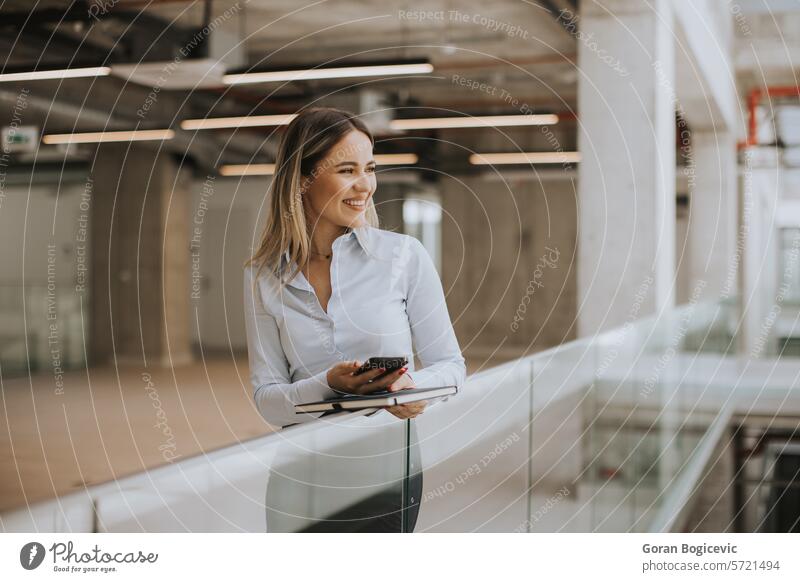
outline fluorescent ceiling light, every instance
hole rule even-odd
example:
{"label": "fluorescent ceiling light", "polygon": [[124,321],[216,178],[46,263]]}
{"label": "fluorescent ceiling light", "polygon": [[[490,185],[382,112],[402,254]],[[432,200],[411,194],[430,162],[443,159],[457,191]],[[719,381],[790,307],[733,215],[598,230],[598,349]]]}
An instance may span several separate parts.
{"label": "fluorescent ceiling light", "polygon": [[224,176],[236,176],[259,175],[274,175],[275,164],[240,164],[238,165],[224,165],[219,168],[220,174]]}
{"label": "fluorescent ceiling light", "polygon": [[544,125],[550,125],[558,123],[558,116],[554,114],[530,114],[522,115],[474,116],[435,118],[401,119],[392,120],[389,127],[394,130],[434,129],[484,127],[519,126]]}
{"label": "fluorescent ceiling light", "polygon": [[96,77],[109,75],[111,71],[110,67],[91,67],[87,68],[81,68],[24,72],[16,73],[0,74],[0,82],[25,81],[87,77]]}
{"label": "fluorescent ceiling light", "polygon": [[217,129],[251,127],[274,126],[288,125],[296,116],[296,114],[286,114],[284,115],[270,115],[248,116],[216,118],[196,119],[185,120],[180,123],[182,129],[189,130]]}
{"label": "fluorescent ceiling light", "polygon": [[322,79],[364,77],[390,75],[403,75],[431,73],[434,67],[428,63],[412,63],[410,64],[378,65],[350,66],[346,67],[303,69],[283,71],[261,72],[227,74],[223,76],[223,82],[228,85],[251,83],[290,81]]}
{"label": "fluorescent ceiling light", "polygon": [[[275,164],[230,164],[220,166],[219,171],[222,176],[242,176],[265,175],[273,175],[275,170]],[[416,154],[410,153],[408,154],[391,154],[375,155],[374,158],[377,165],[409,165],[417,163],[418,157]]]}
{"label": "fluorescent ceiling light", "polygon": [[539,152],[517,153],[494,153],[472,154],[469,159],[470,164],[475,165],[523,164],[544,164],[567,163],[574,163],[579,162],[581,157],[579,152],[574,151],[572,152]]}
{"label": "fluorescent ceiling light", "polygon": [[383,154],[375,155],[374,159],[377,165],[411,165],[416,164],[418,160],[418,155],[411,153],[406,154]]}
{"label": "fluorescent ceiling light", "polygon": [[42,141],[47,144],[101,143],[112,142],[146,141],[151,140],[168,140],[174,138],[174,131],[167,129],[160,129],[158,130],[144,130],[122,131],[98,132],[63,134],[51,134],[43,136]]}

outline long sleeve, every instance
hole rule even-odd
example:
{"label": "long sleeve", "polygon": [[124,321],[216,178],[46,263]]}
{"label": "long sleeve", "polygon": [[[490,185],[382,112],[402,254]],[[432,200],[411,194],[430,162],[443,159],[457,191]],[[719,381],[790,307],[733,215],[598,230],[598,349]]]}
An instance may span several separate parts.
{"label": "long sleeve", "polygon": [[463,386],[466,376],[465,362],[460,350],[449,315],[441,282],[437,271],[426,249],[417,239],[412,239],[412,257],[409,263],[409,279],[406,309],[410,323],[414,347],[423,368],[409,374],[417,387],[422,388],[449,385]]}
{"label": "long sleeve", "polygon": [[280,341],[280,332],[275,318],[265,310],[259,292],[254,295],[253,270],[249,267],[245,271],[244,300],[250,377],[254,392],[254,398],[257,408],[264,419],[270,424],[277,427],[300,422],[306,422],[317,418],[322,413],[306,414],[296,414],[293,408],[295,404],[323,399],[332,394],[326,378],[327,369],[306,379],[290,382],[289,366]]}

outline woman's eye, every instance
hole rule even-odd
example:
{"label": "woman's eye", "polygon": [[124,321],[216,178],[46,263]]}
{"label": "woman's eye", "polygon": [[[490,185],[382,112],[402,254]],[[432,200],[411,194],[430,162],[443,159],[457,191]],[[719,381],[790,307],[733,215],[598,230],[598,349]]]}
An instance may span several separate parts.
{"label": "woman's eye", "polygon": [[340,171],[340,173],[352,173],[353,169],[351,168],[345,168]]}
{"label": "woman's eye", "polygon": [[366,171],[370,173],[376,172],[375,171],[376,168],[373,166],[369,166]]}

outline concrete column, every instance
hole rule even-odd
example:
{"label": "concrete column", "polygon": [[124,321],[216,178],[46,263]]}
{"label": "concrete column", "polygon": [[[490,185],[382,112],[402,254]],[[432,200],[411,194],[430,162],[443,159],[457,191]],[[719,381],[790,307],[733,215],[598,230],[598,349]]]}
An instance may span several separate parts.
{"label": "concrete column", "polygon": [[739,334],[740,348],[746,358],[757,358],[770,355],[774,348],[774,329],[777,319],[776,301],[778,270],[778,246],[776,224],[777,205],[780,197],[782,170],[779,165],[777,149],[771,147],[749,148],[745,151],[740,202],[740,224],[738,245],[741,250],[741,263],[739,276],[741,293],[740,303],[742,308]]}
{"label": "concrete column", "polygon": [[692,164],[687,168],[689,179],[688,257],[682,257],[689,262],[688,297],[696,297],[701,300],[713,300],[735,296],[737,287],[737,262],[735,258],[737,219],[737,178],[736,139],[731,131],[693,131],[691,135],[691,148]]}
{"label": "concrete column", "polygon": [[95,365],[112,362],[153,366],[184,363],[191,360],[189,306],[190,259],[189,254],[190,231],[189,226],[190,183],[188,170],[183,170],[168,152],[158,151],[157,146],[134,144],[101,144],[93,164],[94,196],[91,221],[92,239],[92,298],[90,359]]}
{"label": "concrete column", "polygon": [[578,335],[583,336],[624,324],[628,320],[669,307],[674,304],[675,252],[675,62],[671,4],[664,0],[645,3],[635,0],[600,0],[581,3],[580,34],[578,42],[578,65],[579,149],[582,155],[579,171]]}
{"label": "concrete column", "polygon": [[575,177],[572,170],[541,170],[538,175],[525,171],[499,176],[489,175],[442,180],[441,187],[443,212],[442,233],[442,280],[448,296],[447,303],[461,347],[469,357],[481,363],[487,358],[507,360],[570,341],[575,338],[575,267],[577,212]]}

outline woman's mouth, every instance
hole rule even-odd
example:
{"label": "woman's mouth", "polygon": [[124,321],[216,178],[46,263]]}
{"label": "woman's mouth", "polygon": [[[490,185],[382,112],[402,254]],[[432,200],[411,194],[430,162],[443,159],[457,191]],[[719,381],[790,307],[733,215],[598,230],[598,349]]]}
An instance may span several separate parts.
{"label": "woman's mouth", "polygon": [[343,200],[344,204],[356,210],[361,210],[365,209],[366,205],[366,200],[354,199]]}

